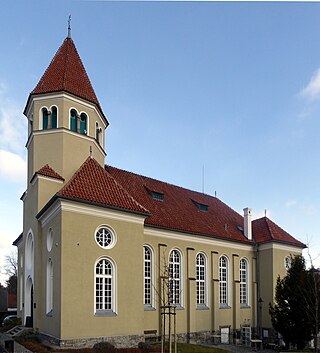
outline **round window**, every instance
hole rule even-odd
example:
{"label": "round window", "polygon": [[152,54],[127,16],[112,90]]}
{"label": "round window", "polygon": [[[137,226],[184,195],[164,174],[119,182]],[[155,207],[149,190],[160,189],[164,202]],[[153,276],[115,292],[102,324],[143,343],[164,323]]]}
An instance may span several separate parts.
{"label": "round window", "polygon": [[49,228],[47,234],[47,249],[49,253],[52,249],[53,243],[53,232],[52,228]]}
{"label": "round window", "polygon": [[103,248],[109,248],[113,247],[115,242],[115,238],[114,234],[109,228],[105,227],[100,227],[96,232],[95,239],[96,237],[96,241],[100,247],[101,246]]}

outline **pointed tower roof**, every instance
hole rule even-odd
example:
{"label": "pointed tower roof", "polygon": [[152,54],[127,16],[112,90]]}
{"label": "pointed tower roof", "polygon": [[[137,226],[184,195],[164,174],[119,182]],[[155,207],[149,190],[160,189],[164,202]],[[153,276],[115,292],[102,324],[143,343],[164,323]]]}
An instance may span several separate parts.
{"label": "pointed tower roof", "polygon": [[103,116],[106,119],[91,83],[84,66],[73,41],[70,37],[67,37],[56,53],[48,67],[29,97],[26,107],[28,106],[31,96],[34,95],[63,91],[67,92],[84,99],[96,105]]}

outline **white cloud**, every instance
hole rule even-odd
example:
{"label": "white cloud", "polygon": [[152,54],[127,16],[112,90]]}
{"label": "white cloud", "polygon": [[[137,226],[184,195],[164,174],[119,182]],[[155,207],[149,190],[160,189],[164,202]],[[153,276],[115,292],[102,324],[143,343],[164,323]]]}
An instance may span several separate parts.
{"label": "white cloud", "polygon": [[293,207],[297,205],[297,201],[295,200],[290,200],[285,203],[285,207],[289,208]]}
{"label": "white cloud", "polygon": [[25,180],[26,176],[26,161],[21,157],[17,154],[0,149],[0,176],[1,176],[11,181],[15,181],[20,182]]}
{"label": "white cloud", "polygon": [[[6,150],[12,151],[20,154],[24,153],[24,144],[26,140],[27,130],[26,123],[23,119],[21,115],[20,109],[14,104],[1,97],[0,94],[0,146]],[[1,85],[0,88],[1,91]]]}
{"label": "white cloud", "polygon": [[320,68],[318,68],[313,74],[308,85],[301,90],[300,95],[310,100],[316,100],[320,98]]}

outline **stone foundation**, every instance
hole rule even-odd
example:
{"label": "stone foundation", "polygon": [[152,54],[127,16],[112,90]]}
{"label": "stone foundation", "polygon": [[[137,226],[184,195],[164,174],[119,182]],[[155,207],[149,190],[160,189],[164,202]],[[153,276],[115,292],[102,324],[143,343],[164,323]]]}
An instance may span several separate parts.
{"label": "stone foundation", "polygon": [[138,342],[144,342],[144,335],[139,335],[117,336],[107,336],[90,338],[72,339],[68,339],[60,340],[51,336],[41,335],[48,338],[46,339],[53,345],[58,346],[62,348],[92,348],[96,343],[103,342],[108,342],[112,344],[117,348],[134,348],[138,347]]}

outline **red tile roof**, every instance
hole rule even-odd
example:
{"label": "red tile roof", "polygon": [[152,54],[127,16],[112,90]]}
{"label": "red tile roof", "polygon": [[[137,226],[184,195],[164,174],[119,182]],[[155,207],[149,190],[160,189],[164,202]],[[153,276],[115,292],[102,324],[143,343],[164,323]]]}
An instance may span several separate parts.
{"label": "red tile roof", "polygon": [[[107,165],[106,169],[136,200],[150,211],[151,215],[145,221],[146,225],[154,226],[168,229],[209,236],[243,242],[248,242],[244,235],[236,226],[243,226],[243,218],[237,213],[217,198],[204,194],[166,183],[122,170]],[[160,201],[154,200],[148,191],[160,192],[164,194],[164,200]],[[202,211],[194,204],[193,200],[208,206],[208,211]]]}
{"label": "red tile roof", "polygon": [[263,218],[257,219],[252,222],[253,235],[257,243],[261,243],[273,241],[288,243],[296,245],[300,247],[305,247],[305,244],[304,244],[293,237],[288,233],[268,218],[264,216]]}
{"label": "red tile roof", "polygon": [[[60,191],[57,196],[84,201],[108,207],[146,214],[145,225],[148,226],[217,238],[246,243],[262,243],[270,241],[285,243],[304,248],[304,244],[294,238],[266,217],[253,221],[253,241],[248,240],[243,234],[243,217],[216,197],[211,196],[163,182],[109,166],[103,167],[92,158],[88,158],[72,178]],[[152,199],[151,191],[163,193],[164,197],[163,201]],[[205,211],[199,210],[196,203],[207,205],[209,210]]]}
{"label": "red tile roof", "polygon": [[64,181],[65,179],[59,174],[55,171],[47,164],[44,166],[39,170],[34,174],[36,174],[53,178],[58,179]]}
{"label": "red tile roof", "polygon": [[58,192],[57,196],[61,196],[67,198],[84,200],[93,203],[131,211],[144,214],[149,214],[149,211],[137,202],[110,174],[106,172],[104,168],[93,158],[88,158],[66,185]]}
{"label": "red tile roof", "polygon": [[61,91],[65,91],[87,100],[96,105],[104,117],[105,117],[85,69],[72,38],[66,38],[56,53],[54,57],[43,75],[37,85],[31,93],[31,95],[41,94]]}

